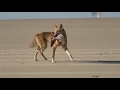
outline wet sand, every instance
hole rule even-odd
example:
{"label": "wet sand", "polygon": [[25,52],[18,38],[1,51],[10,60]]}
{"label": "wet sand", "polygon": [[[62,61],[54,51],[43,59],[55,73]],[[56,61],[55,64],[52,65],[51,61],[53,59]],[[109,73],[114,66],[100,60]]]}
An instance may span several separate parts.
{"label": "wet sand", "polygon": [[[33,78],[116,78],[120,77],[120,39],[119,41],[120,35],[120,18],[92,18],[94,19],[88,18],[90,19],[49,19],[27,20],[0,20],[0,78]],[[74,62],[70,61],[69,57],[68,56],[62,49],[62,47],[58,47],[56,51],[55,59],[57,62],[52,64],[51,60],[52,50],[49,43],[47,48],[44,52],[45,56],[49,59],[45,61],[40,54],[38,54],[38,60],[40,61],[35,61],[33,60],[34,52],[35,52],[37,47],[33,48],[29,48],[29,45],[32,41],[35,34],[47,31],[54,31],[54,25],[58,25],[60,24],[62,23],[64,28],[66,31],[68,39],[68,47],[72,55],[75,60]]]}

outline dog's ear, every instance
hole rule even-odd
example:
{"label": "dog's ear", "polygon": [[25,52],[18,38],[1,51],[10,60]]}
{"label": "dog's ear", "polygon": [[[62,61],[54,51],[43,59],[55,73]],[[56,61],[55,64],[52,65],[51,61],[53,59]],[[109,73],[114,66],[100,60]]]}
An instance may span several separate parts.
{"label": "dog's ear", "polygon": [[63,27],[61,23],[59,28],[61,28],[59,29],[63,28]]}
{"label": "dog's ear", "polygon": [[54,25],[56,29],[57,27],[58,29],[58,26]]}

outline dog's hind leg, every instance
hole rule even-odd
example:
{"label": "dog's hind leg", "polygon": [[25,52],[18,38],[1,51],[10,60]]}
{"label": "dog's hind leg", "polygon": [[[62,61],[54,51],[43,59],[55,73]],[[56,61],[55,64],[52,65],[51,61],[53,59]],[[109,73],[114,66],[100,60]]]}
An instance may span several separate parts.
{"label": "dog's hind leg", "polygon": [[[40,52],[40,53],[45,60],[46,60],[48,59],[44,56],[43,52],[47,47],[47,42],[42,40],[40,37],[38,40],[37,38],[37,43],[39,47],[38,49]],[[38,52],[37,51],[37,53],[38,53]]]}
{"label": "dog's hind leg", "polygon": [[46,61],[48,59],[44,56],[43,52],[47,47],[47,42],[43,41],[42,46],[41,44],[40,52],[42,56]]}
{"label": "dog's hind leg", "polygon": [[40,50],[40,47],[38,45],[37,51],[35,53],[34,57],[34,61],[39,61],[37,59],[37,55]]}
{"label": "dog's hind leg", "polygon": [[44,59],[46,60],[48,59],[44,56],[43,51],[42,49],[42,52],[40,49],[40,52]]}

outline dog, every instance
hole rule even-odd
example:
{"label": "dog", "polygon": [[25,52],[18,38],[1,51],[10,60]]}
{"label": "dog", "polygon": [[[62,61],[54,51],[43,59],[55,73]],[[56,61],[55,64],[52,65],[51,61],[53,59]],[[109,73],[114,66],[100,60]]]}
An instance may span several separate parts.
{"label": "dog", "polygon": [[28,47],[32,47],[31,48],[36,46],[37,44],[38,48],[37,46],[37,51],[36,51],[34,56],[34,60],[37,61],[37,56],[39,51],[40,52],[42,56],[46,61],[48,59],[44,56],[43,52],[47,47],[47,42],[50,42],[51,43],[52,51],[52,62],[56,62],[54,58],[55,56],[55,52],[57,47],[59,46],[63,46],[62,43],[63,42],[59,42],[61,41],[54,39],[53,41],[52,38],[55,37],[56,37],[61,34],[64,36],[65,44],[64,43],[64,48],[63,48],[66,52],[71,60],[71,61],[75,61],[74,60],[68,48],[67,47],[67,37],[66,32],[63,27],[61,23],[59,27],[55,25],[54,24],[55,28],[55,31],[53,32],[43,32],[39,34],[37,34],[35,35],[32,43],[28,45],[30,46]]}

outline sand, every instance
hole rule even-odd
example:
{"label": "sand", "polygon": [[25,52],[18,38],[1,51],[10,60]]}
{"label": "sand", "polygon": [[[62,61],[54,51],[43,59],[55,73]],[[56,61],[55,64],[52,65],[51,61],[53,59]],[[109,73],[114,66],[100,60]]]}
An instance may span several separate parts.
{"label": "sand", "polygon": [[[0,78],[119,78],[120,76],[120,22],[120,18],[88,18],[86,19],[47,19],[25,20],[0,20]],[[40,61],[35,61],[33,60],[34,52],[35,52],[37,47],[33,48],[29,48],[29,45],[32,41],[35,34],[47,31],[51,32],[54,31],[54,25],[58,25],[63,24],[63,26],[66,31],[68,39],[68,47],[75,60],[74,62],[70,61],[70,60],[68,56],[62,49],[62,47],[58,47],[56,51],[55,59],[57,62],[52,64],[51,60],[52,50],[49,43],[47,48],[44,52],[45,56],[49,59],[46,61],[44,60],[40,54],[38,54],[38,60]]]}

